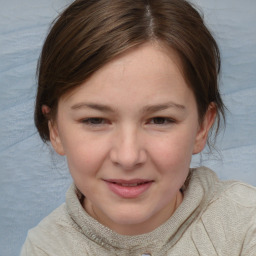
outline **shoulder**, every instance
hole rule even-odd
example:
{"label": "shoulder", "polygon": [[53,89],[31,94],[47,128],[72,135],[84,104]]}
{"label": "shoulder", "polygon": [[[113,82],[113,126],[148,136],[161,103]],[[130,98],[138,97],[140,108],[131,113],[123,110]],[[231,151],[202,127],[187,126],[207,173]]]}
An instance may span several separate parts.
{"label": "shoulder", "polygon": [[222,227],[225,227],[226,230],[229,229],[238,231],[237,228],[241,227],[240,231],[240,235],[243,229],[245,233],[252,223],[256,223],[256,188],[247,184],[241,182],[235,181],[218,181],[214,195],[207,208],[203,216],[211,216],[211,218],[216,219],[216,223],[221,222]]}
{"label": "shoulder", "polygon": [[64,230],[72,228],[78,228],[74,222],[73,222],[68,213],[66,208],[66,204],[64,203],[56,209],[46,217],[34,228],[29,231],[29,233],[37,234],[44,233],[51,233],[51,234],[59,232],[60,233]]}
{"label": "shoulder", "polygon": [[66,204],[63,204],[55,210],[49,215],[40,222],[37,226],[30,230],[29,229],[28,235],[22,250],[22,255],[56,255],[56,251],[59,255],[66,255],[67,251],[69,251],[72,246],[74,238],[81,233],[79,227],[75,223],[70,217],[66,209]]}
{"label": "shoulder", "polygon": [[[220,180],[214,172],[207,168],[204,167],[199,169],[196,175],[204,188],[204,191],[211,195],[208,202],[205,212],[209,212],[215,215],[221,214],[224,219],[225,217],[230,218],[231,216],[234,218],[238,218],[241,223],[244,217],[242,216],[250,218],[255,217],[256,205],[256,188],[248,184],[238,181],[224,181]],[[256,217],[252,219],[256,221]]]}
{"label": "shoulder", "polygon": [[207,205],[201,213],[200,217],[196,225],[194,237],[199,245],[201,240],[207,236],[211,245],[222,255],[255,255],[253,254],[240,254],[242,250],[246,250],[249,248],[253,248],[253,252],[256,253],[256,188],[250,185],[237,181],[220,181],[215,174],[206,168],[202,168],[196,175],[202,175],[202,171],[206,171],[207,181],[201,176],[202,182],[208,185],[212,185],[210,190],[212,193],[211,199],[208,201]]}
{"label": "shoulder", "polygon": [[228,182],[226,185],[224,181],[223,184],[225,188],[222,195],[226,200],[228,200],[232,201],[235,205],[244,207],[249,208],[256,208],[256,188],[252,186],[241,182],[235,181],[233,182]]}
{"label": "shoulder", "polygon": [[232,202],[233,206],[237,205],[238,206],[253,208],[256,208],[256,187],[250,185],[239,181],[221,181],[213,171],[206,167],[200,167],[192,170],[192,175],[194,180],[197,180],[197,184],[200,184],[207,193],[212,193],[211,203],[215,202],[215,201],[219,202],[220,201],[224,203],[227,202]]}
{"label": "shoulder", "polygon": [[[221,182],[224,189],[209,205],[207,210],[202,216],[202,221],[206,229],[214,244],[224,252],[224,255],[232,255],[226,253],[233,252],[233,255],[256,255],[256,189],[250,185],[240,182]],[[243,249],[247,253],[241,253]]]}

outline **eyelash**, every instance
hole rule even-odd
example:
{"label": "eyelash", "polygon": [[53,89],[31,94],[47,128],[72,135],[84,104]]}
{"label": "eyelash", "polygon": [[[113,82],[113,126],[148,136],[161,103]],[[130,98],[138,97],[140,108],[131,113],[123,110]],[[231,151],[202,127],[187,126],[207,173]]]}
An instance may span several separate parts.
{"label": "eyelash", "polygon": [[[81,122],[87,125],[94,126],[98,126],[111,123],[109,121],[103,118],[93,117],[95,118],[91,118],[83,119]],[[175,123],[175,120],[171,119],[172,118],[160,117],[156,117],[149,119],[149,121],[145,124],[162,125],[166,125],[170,124]]]}
{"label": "eyelash", "polygon": [[[174,119],[158,116],[160,117],[155,117],[150,119],[149,122],[149,124],[158,125],[166,125],[175,123],[175,120]],[[152,123],[152,121],[158,121],[157,123]],[[163,122],[161,122],[159,123],[160,120],[161,121]]]}
{"label": "eyelash", "polygon": [[81,122],[88,125],[95,126],[102,125],[108,123],[106,119],[102,118],[94,117],[95,118],[91,118],[83,119]]}

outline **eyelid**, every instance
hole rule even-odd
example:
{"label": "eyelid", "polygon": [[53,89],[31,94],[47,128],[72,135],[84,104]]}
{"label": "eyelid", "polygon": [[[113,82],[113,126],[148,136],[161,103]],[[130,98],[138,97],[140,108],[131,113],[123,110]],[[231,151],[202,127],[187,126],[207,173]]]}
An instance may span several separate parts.
{"label": "eyelid", "polygon": [[[146,122],[146,124],[161,126],[174,124],[175,123],[177,122],[174,118],[161,116],[154,116],[156,117],[149,118]],[[105,118],[101,117],[91,117],[87,118],[84,118],[78,121],[86,125],[91,126],[100,126],[107,125],[111,124],[111,121]],[[155,121],[161,121],[159,122],[153,122]]]}
{"label": "eyelid", "polygon": [[[91,118],[87,118],[81,119],[81,122],[84,124],[92,126],[98,126],[108,124],[110,123],[107,119],[99,117],[89,117]],[[94,124],[93,121],[96,121]],[[97,122],[98,121],[100,122]]]}
{"label": "eyelid", "polygon": [[[168,117],[161,116],[158,116],[150,118],[148,122],[147,122],[148,124],[159,125],[167,125],[171,124],[176,123],[176,120],[172,118]],[[165,122],[163,123],[151,123],[151,121],[153,121],[157,119],[161,119]]]}

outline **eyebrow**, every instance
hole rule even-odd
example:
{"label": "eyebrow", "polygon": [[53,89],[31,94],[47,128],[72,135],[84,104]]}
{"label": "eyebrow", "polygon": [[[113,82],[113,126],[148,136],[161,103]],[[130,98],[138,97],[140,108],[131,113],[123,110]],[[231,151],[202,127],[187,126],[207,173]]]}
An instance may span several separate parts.
{"label": "eyebrow", "polygon": [[[170,108],[175,108],[183,111],[187,108],[183,105],[172,102],[168,102],[163,104],[149,105],[144,107],[143,106],[142,113],[152,113],[156,112]],[[71,107],[72,110],[82,109],[84,108],[88,108],[104,112],[114,113],[115,111],[114,109],[109,106],[102,104],[91,103],[81,102],[83,103],[78,103],[72,106]]]}
{"label": "eyebrow", "polygon": [[142,111],[144,113],[152,113],[167,109],[172,108],[176,108],[176,109],[184,111],[187,108],[183,105],[172,102],[166,102],[168,103],[153,105],[149,105],[144,107]]}
{"label": "eyebrow", "polygon": [[116,112],[112,108],[106,105],[93,103],[89,103],[81,102],[83,103],[79,103],[72,106],[71,109],[75,110],[78,109],[88,108],[98,110],[102,112]]}

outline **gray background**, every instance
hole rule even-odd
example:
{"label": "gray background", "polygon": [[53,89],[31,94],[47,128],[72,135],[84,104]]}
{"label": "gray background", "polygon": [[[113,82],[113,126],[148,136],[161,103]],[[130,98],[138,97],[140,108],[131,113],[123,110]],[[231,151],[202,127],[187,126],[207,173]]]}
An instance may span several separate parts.
{"label": "gray background", "polygon": [[[65,163],[62,158],[55,155],[49,146],[45,145],[40,141],[33,124],[33,110],[36,85],[35,73],[37,60],[50,23],[62,8],[68,4],[71,0],[12,0],[6,1],[0,0],[1,4],[0,13],[0,167],[0,256],[18,255],[26,236],[27,230],[35,225],[55,208],[64,201],[66,191],[71,181]],[[256,24],[256,0],[193,0],[200,5],[205,17],[206,22],[213,32],[221,48],[223,66],[221,80],[221,90],[225,102],[230,111],[227,117],[227,127],[225,133],[221,134],[217,142],[217,147],[223,153],[221,157],[217,154],[209,158],[204,154],[202,164],[212,167],[222,179],[239,179],[256,186]],[[198,165],[200,158],[195,156],[192,165]]]}

